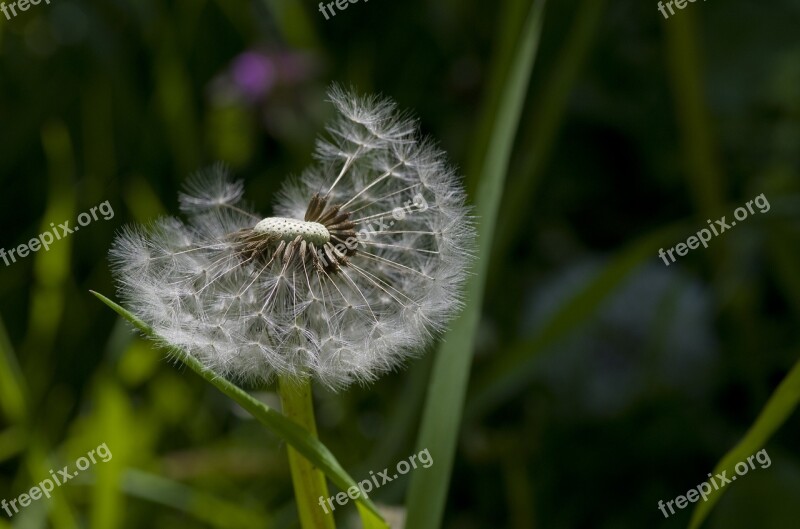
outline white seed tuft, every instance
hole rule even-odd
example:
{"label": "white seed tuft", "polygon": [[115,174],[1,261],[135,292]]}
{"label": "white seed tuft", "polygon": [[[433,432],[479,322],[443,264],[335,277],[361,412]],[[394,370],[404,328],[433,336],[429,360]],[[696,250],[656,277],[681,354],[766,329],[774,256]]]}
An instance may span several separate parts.
{"label": "white seed tuft", "polygon": [[115,241],[110,254],[120,293],[130,310],[151,326],[164,344],[192,355],[219,375],[261,385],[277,374],[301,378],[311,377],[332,388],[373,381],[381,374],[401,366],[408,357],[421,353],[461,307],[461,292],[473,254],[475,233],[459,180],[432,142],[419,139],[416,122],[397,112],[393,102],[372,97],[362,99],[335,87],[329,95],[339,113],[326,138],[317,142],[317,164],[283,187],[274,208],[276,217],[263,218],[242,204],[243,185],[230,181],[220,166],[192,179],[179,200],[189,220],[161,219],[149,228],[126,228]]}

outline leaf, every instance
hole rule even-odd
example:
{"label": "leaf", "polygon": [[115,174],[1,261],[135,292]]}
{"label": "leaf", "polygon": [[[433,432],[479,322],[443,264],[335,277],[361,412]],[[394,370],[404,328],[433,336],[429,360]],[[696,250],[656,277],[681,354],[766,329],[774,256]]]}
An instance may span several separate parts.
{"label": "leaf", "polygon": [[[721,459],[714,471],[715,474],[730,469],[733,465],[756,452],[764,446],[769,438],[785,421],[797,406],[800,401],[800,361],[798,361],[769,399],[764,409],[740,442]],[[796,246],[790,232],[777,226],[772,229],[768,239],[771,258],[778,281],[792,306],[796,315],[800,316],[800,284],[797,280],[796,270],[800,261],[793,250]],[[709,501],[698,505],[693,513],[689,527],[691,529],[699,528],[724,492],[721,488],[719,492],[709,496]]]}
{"label": "leaf", "polygon": [[[478,260],[466,288],[467,305],[461,315],[454,323],[436,357],[417,446],[419,450],[428,449],[437,462],[424,474],[415,474],[412,478],[409,494],[407,527],[415,529],[434,529],[441,526],[455,452],[456,444],[470,369],[475,336],[481,312],[488,269],[488,258]],[[545,4],[545,0],[538,0],[531,6],[518,43],[508,78],[505,82],[476,194],[476,214],[479,219],[478,256],[489,256],[501,199],[515,136],[517,130],[540,37]]]}
{"label": "leaf", "polygon": [[[800,361],[798,361],[772,395],[754,423],[741,441],[722,458],[713,471],[715,475],[725,470],[734,475],[734,466],[762,449],[769,439],[783,424],[800,402]],[[689,524],[689,529],[698,529],[727,489],[723,487],[708,494],[708,501],[700,503],[696,507]]]}
{"label": "leaf", "polygon": [[[238,404],[264,425],[299,452],[324,472],[339,489],[344,491],[357,484],[341,466],[327,447],[305,430],[279,412],[267,406],[234,384],[204,367],[196,358],[176,350],[176,356],[187,366]],[[360,496],[357,502],[365,529],[389,529],[387,525],[370,499]],[[101,294],[91,291],[91,293],[146,335],[152,338],[158,338],[149,326],[131,313]]]}

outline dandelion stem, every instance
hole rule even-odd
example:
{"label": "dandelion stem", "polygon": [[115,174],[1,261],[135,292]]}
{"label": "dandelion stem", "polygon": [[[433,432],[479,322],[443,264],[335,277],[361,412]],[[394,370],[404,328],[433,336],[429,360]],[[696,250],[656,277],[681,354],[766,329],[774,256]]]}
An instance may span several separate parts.
{"label": "dandelion stem", "polygon": [[[324,474],[302,455],[289,445],[288,452],[294,490],[302,529],[335,529],[335,522],[331,509],[324,502],[329,496]],[[279,392],[284,415],[308,431],[311,436],[317,437],[312,398],[311,380],[300,381],[283,377],[279,377]]]}

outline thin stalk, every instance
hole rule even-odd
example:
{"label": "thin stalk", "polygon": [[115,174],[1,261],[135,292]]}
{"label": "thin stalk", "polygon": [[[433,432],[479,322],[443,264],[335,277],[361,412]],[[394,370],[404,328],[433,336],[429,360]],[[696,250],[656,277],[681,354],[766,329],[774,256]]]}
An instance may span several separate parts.
{"label": "thin stalk", "polygon": [[[187,367],[231,399],[248,412],[261,423],[310,460],[315,462],[316,466],[342,491],[358,490],[356,482],[342,467],[327,447],[321,443],[317,437],[304,427],[263,403],[236,385],[207,368],[197,358],[174,349],[173,354]],[[389,529],[388,525],[383,519],[374,503],[364,494],[358,493],[356,503],[364,529]],[[158,339],[150,327],[127,310],[101,294],[91,291],[91,293],[148,337]]]}
{"label": "thin stalk", "polygon": [[[289,445],[288,452],[292,479],[302,529],[335,529],[335,521],[329,506],[325,506],[324,502],[329,496],[325,475],[307,459]],[[308,431],[311,436],[317,439],[317,433],[313,408],[311,380],[300,381],[279,377],[279,394],[284,415]]]}

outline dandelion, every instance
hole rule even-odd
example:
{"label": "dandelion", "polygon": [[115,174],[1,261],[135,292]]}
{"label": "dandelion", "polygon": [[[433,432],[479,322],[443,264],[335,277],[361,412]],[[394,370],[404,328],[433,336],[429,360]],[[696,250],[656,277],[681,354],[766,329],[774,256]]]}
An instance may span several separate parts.
{"label": "dandelion", "polygon": [[398,111],[394,102],[373,97],[361,98],[335,87],[328,93],[339,114],[317,146],[315,165],[283,187],[270,218],[258,215],[243,201],[243,183],[230,180],[221,166],[191,178],[178,201],[188,220],[162,219],[149,228],[126,228],[112,245],[111,258],[122,296],[133,313],[150,325],[163,343],[192,356],[220,376],[258,385],[273,379],[316,380],[336,390],[354,382],[365,383],[401,365],[410,356],[418,353],[442,330],[459,309],[461,290],[472,255],[474,233],[463,190],[454,171],[446,165],[443,153],[429,141],[420,139],[416,122]]}

